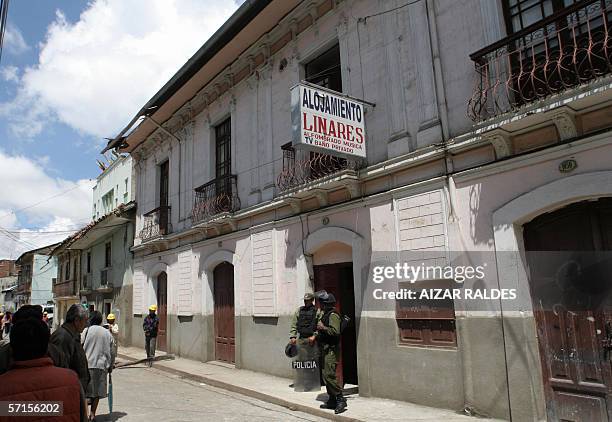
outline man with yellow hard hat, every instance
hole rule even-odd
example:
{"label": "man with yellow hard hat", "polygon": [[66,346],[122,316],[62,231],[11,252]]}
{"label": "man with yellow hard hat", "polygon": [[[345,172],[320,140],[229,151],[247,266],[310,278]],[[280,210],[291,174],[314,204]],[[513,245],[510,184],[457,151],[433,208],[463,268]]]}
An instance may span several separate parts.
{"label": "man with yellow hard hat", "polygon": [[159,320],[158,316],[156,314],[157,309],[157,305],[154,304],[149,307],[149,314],[145,318],[143,322],[143,328],[145,336],[145,348],[147,355],[148,362],[148,366],[151,367],[152,365],[152,360],[155,356],[155,352],[156,342],[158,332]]}
{"label": "man with yellow hard hat", "polygon": [[118,345],[118,339],[119,329],[118,325],[115,320],[115,316],[113,313],[109,313],[106,317],[108,325],[108,328],[113,338],[113,346],[115,354],[115,356],[117,355]]}

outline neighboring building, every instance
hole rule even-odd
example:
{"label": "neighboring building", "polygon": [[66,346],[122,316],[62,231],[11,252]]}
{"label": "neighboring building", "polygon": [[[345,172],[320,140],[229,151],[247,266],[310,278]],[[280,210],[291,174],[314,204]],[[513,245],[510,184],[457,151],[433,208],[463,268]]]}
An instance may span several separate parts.
{"label": "neighboring building", "polygon": [[[97,178],[96,184],[93,189],[94,218],[92,222],[63,241],[54,253],[58,254],[63,266],[64,278],[70,277],[66,289],[71,290],[66,302],[66,306],[72,303],[79,302],[87,305],[91,311],[100,310],[104,316],[114,313],[121,328],[120,335],[120,342],[124,343],[126,337],[131,337],[131,325],[130,316],[132,308],[132,255],[129,250],[134,242],[136,204],[132,200],[132,160],[130,156],[118,156]],[[74,268],[74,280],[70,269]]]}
{"label": "neighboring building", "polygon": [[52,287],[54,306],[54,319],[53,323],[54,327],[61,325],[65,320],[66,313],[68,309],[72,304],[79,303],[79,292],[81,275],[80,268],[80,252],[66,249],[66,244],[67,240],[63,240],[50,254],[56,259],[57,265],[57,270],[55,279]]}
{"label": "neighboring building", "polygon": [[81,272],[79,296],[81,303],[87,303],[90,310],[100,310],[105,318],[111,312],[115,314],[117,322],[121,328],[119,336],[121,343],[125,343],[125,339],[131,337],[132,283],[133,270],[132,265],[132,255],[129,250],[134,241],[135,221],[135,203],[131,202],[126,205],[119,205],[117,209],[95,221],[74,235],[66,242],[65,247],[71,250],[80,252]]}
{"label": "neighboring building", "polygon": [[53,303],[53,293],[52,291],[53,281],[57,274],[57,269],[56,258],[51,256],[51,252],[58,244],[52,245],[25,252],[16,261],[19,267],[18,282],[18,286],[15,292],[17,299],[17,305],[21,306],[25,304],[46,305]]}
{"label": "neighboring building", "polygon": [[[342,312],[354,317],[355,325],[343,335],[341,374],[346,383],[359,385],[359,394],[385,397],[515,420],[575,420],[576,413],[591,421],[607,420],[612,379],[604,338],[609,290],[601,283],[575,308],[570,294],[555,305],[554,313],[541,305],[565,288],[559,283],[540,289],[549,279],[528,252],[542,250],[611,250],[612,142],[612,67],[609,48],[612,8],[610,0],[570,1],[482,0],[396,2],[255,0],[245,3],[146,105],[107,147],[130,153],[134,159],[137,239],[134,244],[132,344],[142,345],[142,317],[151,303],[157,303],[161,320],[158,344],[162,350],[203,361],[220,360],[243,368],[289,377],[292,371],[283,354],[291,315],[305,291],[324,288],[337,294]],[[370,264],[382,253],[426,253],[438,262],[449,262],[454,250],[487,267],[486,277],[465,287],[517,288],[524,301],[518,304],[501,301],[486,302],[486,308],[473,310],[465,299],[446,300],[444,310],[427,303],[413,308],[388,300],[381,309],[369,308]],[[367,162],[306,152],[292,147],[291,87],[303,80],[376,104],[365,108]],[[145,115],[136,129],[130,127]]]}
{"label": "neighboring building", "polygon": [[12,275],[7,277],[0,277],[0,311],[13,311],[17,308],[15,298],[15,291],[17,288],[17,275]]}
{"label": "neighboring building", "polygon": [[18,273],[19,269],[16,263],[16,261],[12,260],[8,260],[4,259],[6,260],[0,260],[0,278],[4,278],[12,276],[16,276]]}
{"label": "neighboring building", "polygon": [[0,260],[0,311],[15,309],[16,306],[14,294],[17,288],[17,277],[19,269],[14,260],[8,260]]}
{"label": "neighboring building", "polygon": [[112,160],[108,167],[97,177],[96,183],[93,189],[93,199],[92,220],[95,220],[110,213],[120,205],[129,203],[132,199],[132,158],[128,155],[121,155]]}

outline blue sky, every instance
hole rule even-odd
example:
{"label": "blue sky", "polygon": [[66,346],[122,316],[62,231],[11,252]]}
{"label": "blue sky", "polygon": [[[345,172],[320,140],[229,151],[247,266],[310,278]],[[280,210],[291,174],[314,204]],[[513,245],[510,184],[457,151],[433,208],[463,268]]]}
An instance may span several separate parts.
{"label": "blue sky", "polygon": [[14,258],[24,251],[60,240],[89,221],[91,214],[91,188],[99,170],[95,161],[105,143],[104,137],[112,137],[126,124],[146,101],[152,96],[237,8],[241,1],[207,0],[91,0],[87,2],[74,0],[19,0],[10,3],[8,21],[0,69],[0,258]]}
{"label": "blue sky", "polygon": [[[96,139],[90,135],[78,132],[66,124],[56,123],[49,125],[45,131],[29,139],[13,134],[9,128],[7,119],[0,119],[1,148],[12,155],[24,155],[32,157],[49,157],[48,171],[69,180],[75,181],[84,178],[95,178],[98,173],[95,163],[97,156]],[[16,52],[10,47],[3,52],[1,63],[3,67],[14,66],[20,69],[37,64],[40,51],[39,45],[44,39],[48,25],[55,19],[56,10],[61,10],[69,22],[76,22],[88,2],[75,0],[33,1],[21,1],[10,2],[8,21],[11,27],[19,30],[28,46],[27,50]],[[0,95],[0,102],[8,102],[14,98],[17,90],[17,83],[3,80]]]}

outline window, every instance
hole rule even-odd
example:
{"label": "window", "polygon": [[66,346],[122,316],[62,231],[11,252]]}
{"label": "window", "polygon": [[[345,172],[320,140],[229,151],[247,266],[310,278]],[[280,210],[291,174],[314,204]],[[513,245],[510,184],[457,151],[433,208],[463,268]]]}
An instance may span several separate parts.
{"label": "window", "polygon": [[215,127],[215,168],[216,190],[216,194],[227,193],[231,193],[231,181],[230,177],[231,169],[231,118],[229,118],[224,121]]}
{"label": "window", "polygon": [[89,251],[87,252],[86,261],[86,270],[87,274],[90,274],[91,272],[91,252]]}
{"label": "window", "polygon": [[159,165],[159,206],[164,207],[168,206],[169,186],[169,161],[165,161]]}
{"label": "window", "polygon": [[105,244],[105,268],[111,267],[113,265],[112,264],[111,243],[109,242]]}
{"label": "window", "polygon": [[578,0],[504,0],[504,11],[508,33],[515,33],[550,16],[568,6],[573,4]]}
{"label": "window", "polygon": [[69,259],[65,262],[64,267],[64,279],[65,281],[70,279],[70,261]]}
{"label": "window", "polygon": [[75,279],[77,278],[77,259],[75,258],[72,262],[72,278]]}
{"label": "window", "polygon": [[305,79],[309,82],[338,92],[342,92],[342,85],[339,44],[337,44],[306,64],[305,65]]}
{"label": "window", "polygon": [[[456,334],[454,304],[452,299],[425,299],[421,300],[396,300],[396,321],[398,326],[399,344],[435,347],[456,347]],[[437,281],[427,280],[416,284],[400,283],[400,288],[406,288],[414,290],[439,288],[443,289],[450,288],[452,281],[443,280]]]}

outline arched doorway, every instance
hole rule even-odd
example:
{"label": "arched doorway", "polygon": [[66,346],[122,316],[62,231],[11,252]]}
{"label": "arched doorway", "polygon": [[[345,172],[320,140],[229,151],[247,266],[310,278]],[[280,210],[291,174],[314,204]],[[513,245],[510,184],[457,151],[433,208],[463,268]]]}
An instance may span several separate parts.
{"label": "arched doorway", "polygon": [[213,271],[214,322],[215,348],[215,360],[235,364],[235,339],[234,286],[234,269],[233,265],[227,262],[223,262],[215,267]]}
{"label": "arched doorway", "polygon": [[612,356],[612,261],[612,198],[603,198],[598,200],[579,202],[537,217],[523,226],[526,256],[529,267],[529,283],[538,335],[548,420],[589,421],[612,421],[612,369],[610,363]]}
{"label": "arched doorway", "polygon": [[156,289],[157,311],[159,319],[159,325],[157,341],[157,349],[167,352],[167,272],[162,272],[157,276],[156,285]]}
{"label": "arched doorway", "polygon": [[314,252],[313,259],[314,287],[315,291],[324,290],[334,295],[336,299],[336,311],[351,318],[351,322],[342,334],[340,345],[340,358],[337,366],[336,373],[340,385],[358,385],[356,320],[355,309],[355,290],[353,274],[352,249],[349,245],[336,241],[332,241],[323,245]]}

